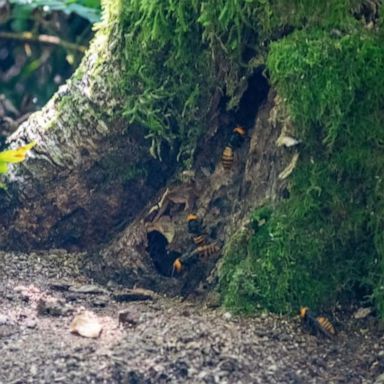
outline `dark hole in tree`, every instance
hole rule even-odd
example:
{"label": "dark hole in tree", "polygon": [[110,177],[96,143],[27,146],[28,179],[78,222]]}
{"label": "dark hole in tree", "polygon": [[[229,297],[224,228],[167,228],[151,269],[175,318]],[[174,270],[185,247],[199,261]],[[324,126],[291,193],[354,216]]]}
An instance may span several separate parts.
{"label": "dark hole in tree", "polygon": [[290,192],[288,188],[289,187],[283,187],[285,188],[281,189],[280,193],[280,197],[285,200],[290,198]]}
{"label": "dark hole in tree", "polygon": [[153,261],[155,267],[158,273],[164,276],[172,277],[173,263],[176,258],[180,256],[179,252],[172,251],[170,252],[167,250],[168,242],[164,235],[158,231],[154,230],[147,234],[148,244],[147,250],[151,257]]}
{"label": "dark hole in tree", "polygon": [[263,73],[264,69],[263,65],[255,70],[248,80],[248,86],[246,90],[242,96],[239,104],[239,108],[236,114],[236,119],[238,123],[242,126],[247,129],[253,128],[255,121],[256,116],[258,109],[262,103],[266,100],[268,93],[270,87],[267,79]]}

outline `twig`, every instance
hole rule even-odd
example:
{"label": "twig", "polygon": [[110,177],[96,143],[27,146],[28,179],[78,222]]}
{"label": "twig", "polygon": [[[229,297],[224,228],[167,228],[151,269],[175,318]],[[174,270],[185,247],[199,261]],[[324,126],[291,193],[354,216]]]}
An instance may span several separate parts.
{"label": "twig", "polygon": [[64,48],[70,50],[74,50],[82,52],[82,53],[86,51],[86,47],[68,42],[63,40],[56,36],[42,34],[40,35],[35,35],[30,32],[15,33],[11,32],[0,32],[0,39],[15,40],[34,43],[40,43],[56,45],[62,46]]}

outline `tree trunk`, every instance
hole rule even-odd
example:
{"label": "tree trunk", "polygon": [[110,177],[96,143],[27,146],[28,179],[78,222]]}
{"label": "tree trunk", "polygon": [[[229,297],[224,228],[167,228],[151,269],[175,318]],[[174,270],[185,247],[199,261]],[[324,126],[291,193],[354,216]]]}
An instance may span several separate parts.
{"label": "tree trunk", "polygon": [[149,157],[148,146],[141,128],[128,125],[121,115],[121,102],[116,94],[116,85],[123,70],[119,56],[115,52],[122,32],[117,24],[101,27],[80,67],[70,81],[62,87],[42,110],[34,114],[9,139],[11,147],[35,140],[37,144],[25,162],[12,168],[5,180],[9,190],[2,192],[0,224],[0,243],[2,249],[23,249],[57,247],[78,248],[88,248],[105,242],[130,222],[165,181],[165,165]]}
{"label": "tree trunk", "polygon": [[[173,159],[162,162],[151,158],[142,127],[127,123],[123,116],[123,101],[119,97],[118,86],[124,73],[122,42],[125,31],[111,14],[98,32],[90,49],[76,73],[68,83],[62,87],[44,108],[30,117],[9,140],[13,147],[36,140],[37,144],[26,161],[12,169],[5,179],[9,189],[3,193],[0,221],[0,240],[2,249],[29,249],[57,247],[89,250],[88,271],[101,280],[107,281],[111,279],[132,286],[136,284],[169,292],[187,294],[209,275],[214,268],[230,233],[248,224],[249,212],[267,199],[274,199],[284,189],[285,181],[277,176],[290,162],[294,150],[287,151],[275,145],[282,130],[281,107],[260,70],[256,71],[242,99],[237,113],[217,113],[218,101],[212,102],[212,116],[216,116],[206,134],[198,143],[193,170],[186,182],[179,171],[180,178],[171,178],[176,168]],[[177,275],[172,267],[175,259],[195,254],[196,248],[187,229],[185,218],[189,212],[196,212],[203,221],[207,245],[214,246],[215,252],[199,255],[204,262],[199,262]],[[225,171],[220,160],[226,143],[239,117],[247,122],[247,137],[240,149],[236,150],[231,170]],[[255,125],[254,121],[261,103],[263,105]]]}
{"label": "tree trunk", "polygon": [[[130,286],[136,285],[165,292],[171,295],[187,295],[193,291],[207,293],[216,282],[216,265],[222,254],[226,244],[233,234],[240,230],[249,230],[249,215],[256,207],[284,198],[288,192],[286,180],[293,168],[292,161],[298,154],[296,147],[286,148],[282,143],[292,129],[281,100],[271,89],[259,109],[257,104],[246,106],[258,112],[255,124],[248,132],[248,137],[242,147],[236,151],[231,171],[226,171],[221,163],[221,155],[225,144],[220,136],[198,149],[193,179],[187,182],[171,181],[155,196],[154,200],[137,215],[136,219],[125,228],[108,246],[93,254],[88,263],[88,270],[92,275],[105,283],[111,280]],[[197,249],[187,228],[186,215],[194,211],[203,222],[206,244],[216,244],[219,249],[212,255],[203,255],[198,262],[186,268],[178,275],[171,266],[176,258],[182,258]],[[152,206],[158,208],[154,217]]]}

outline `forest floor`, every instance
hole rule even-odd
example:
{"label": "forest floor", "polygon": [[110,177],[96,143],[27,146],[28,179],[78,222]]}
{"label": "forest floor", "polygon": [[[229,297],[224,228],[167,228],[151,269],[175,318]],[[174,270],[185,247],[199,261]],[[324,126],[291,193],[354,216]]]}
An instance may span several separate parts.
{"label": "forest floor", "polygon": [[[208,308],[199,303],[168,298],[145,292],[132,296],[132,291],[122,290],[112,284],[102,288],[82,275],[78,267],[82,262],[82,256],[61,251],[28,254],[0,253],[0,384],[44,383],[132,383],[339,383],[384,383],[384,336],[375,319],[369,315],[356,320],[351,310],[337,321],[338,335],[332,340],[311,336],[301,325],[299,319],[270,315],[241,318],[219,309]],[[83,309],[93,312],[103,328],[99,338],[85,338],[69,332],[73,317]]]}

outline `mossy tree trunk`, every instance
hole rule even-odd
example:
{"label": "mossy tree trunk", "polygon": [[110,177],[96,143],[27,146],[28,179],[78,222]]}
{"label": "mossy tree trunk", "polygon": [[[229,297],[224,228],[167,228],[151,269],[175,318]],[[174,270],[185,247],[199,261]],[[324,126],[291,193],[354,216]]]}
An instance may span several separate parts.
{"label": "mossy tree trunk", "polygon": [[[381,2],[377,0],[277,1],[198,0],[157,2],[105,0],[105,16],[89,51],[75,75],[40,112],[33,115],[9,140],[16,146],[34,140],[38,143],[25,163],[13,168],[6,178],[7,191],[3,192],[0,216],[0,243],[3,248],[75,247],[91,249],[124,229],[107,247],[91,253],[90,270],[108,278],[116,272],[116,279],[132,285],[139,281],[155,288],[163,285],[155,271],[169,278],[173,258],[188,252],[193,245],[185,227],[185,209],[195,209],[204,220],[208,240],[227,246],[219,277],[226,304],[254,311],[261,306],[278,311],[289,311],[300,302],[318,306],[351,292],[373,294],[380,312],[384,314],[383,283],[384,253],[382,229],[382,107],[383,93],[382,70],[383,56]],[[242,147],[236,151],[232,173],[226,174],[216,165],[236,123],[246,127],[248,137]],[[204,276],[215,266],[219,255],[179,279],[181,291],[188,292],[192,278]],[[192,165],[195,172],[191,185],[186,189],[170,178],[178,164]],[[265,67],[280,97],[275,97],[261,73]],[[255,127],[254,122],[257,107],[269,96]],[[231,236],[244,224],[244,230],[237,239]],[[161,202],[158,212],[151,210],[152,203]],[[247,100],[246,93],[260,95]],[[286,200],[276,205],[278,196]],[[255,211],[263,203],[269,207]],[[149,153],[163,160],[154,160]]]}
{"label": "mossy tree trunk", "polygon": [[[205,92],[211,96],[209,102],[205,102],[205,112],[193,106],[188,91],[182,109],[198,110],[201,116],[193,112],[195,120],[208,121],[205,138],[199,143],[200,150],[195,157],[196,176],[192,187],[169,179],[175,169],[175,153],[167,145],[154,150],[163,157],[161,162],[150,155],[151,143],[146,138],[146,127],[127,118],[126,100],[122,95],[137,93],[136,83],[132,83],[129,90],[121,90],[127,83],[126,36],[131,26],[120,19],[124,11],[124,2],[110,1],[106,5],[105,19],[81,65],[70,81],[62,87],[43,109],[32,116],[10,139],[11,147],[33,141],[38,142],[26,161],[12,168],[5,180],[8,190],[3,192],[0,221],[0,240],[2,248],[24,249],[58,247],[88,249],[91,257],[89,268],[100,277],[107,276],[131,285],[141,281],[144,286],[164,288],[178,286],[173,292],[188,292],[192,274],[188,274],[176,282],[169,279],[172,260],[190,249],[191,239],[185,228],[186,209],[197,209],[209,230],[209,239],[223,245],[227,234],[235,224],[232,216],[241,221],[256,203],[261,201],[275,189],[275,177],[270,177],[265,167],[255,169],[255,155],[251,156],[244,176],[251,133],[258,107],[267,97],[269,89],[261,70],[257,69],[254,94],[247,95],[240,114],[224,114],[218,130],[218,112],[220,97],[215,88],[208,86]],[[150,249],[156,241],[150,240],[151,234],[163,233],[164,220],[169,220],[168,212],[155,223],[142,223],[152,203],[160,200],[166,184],[176,198],[170,200],[175,236],[169,243],[166,260],[161,260]],[[248,126],[249,136],[243,149],[237,152],[231,176],[225,175],[220,167],[220,158],[225,143],[239,119]],[[268,151],[265,145],[277,131],[271,134],[267,127],[265,138],[252,139],[252,152]],[[179,148],[191,145],[196,149],[197,133],[192,129],[180,139]],[[249,201],[247,195],[255,190],[247,179],[253,171],[260,180],[260,194]],[[218,258],[214,258],[195,275],[194,286],[214,265]],[[190,191],[192,204],[178,203],[177,199],[189,192],[184,191]],[[124,228],[123,232],[108,246],[100,249],[99,245],[108,241]],[[255,148],[255,142],[264,143],[259,149]],[[182,117],[188,120],[188,112],[183,112]],[[273,156],[272,167],[275,171],[274,160],[281,161]],[[184,83],[184,76],[180,75],[180,82]],[[241,88],[244,93],[244,79]],[[265,114],[267,120],[269,106]]]}
{"label": "mossy tree trunk", "polygon": [[111,3],[105,13],[105,17],[87,54],[74,76],[62,87],[42,110],[36,113],[9,138],[11,147],[36,140],[37,144],[26,161],[13,167],[5,177],[7,191],[2,191],[0,210],[0,245],[2,249],[11,248],[22,249],[56,247],[88,247],[108,240],[112,234],[132,219],[140,209],[163,183],[164,168],[159,162],[150,158],[143,130],[135,125],[128,125],[122,114],[122,104],[117,92],[123,71],[120,46],[124,32],[120,26],[117,8],[114,14],[107,10],[113,8]]}

